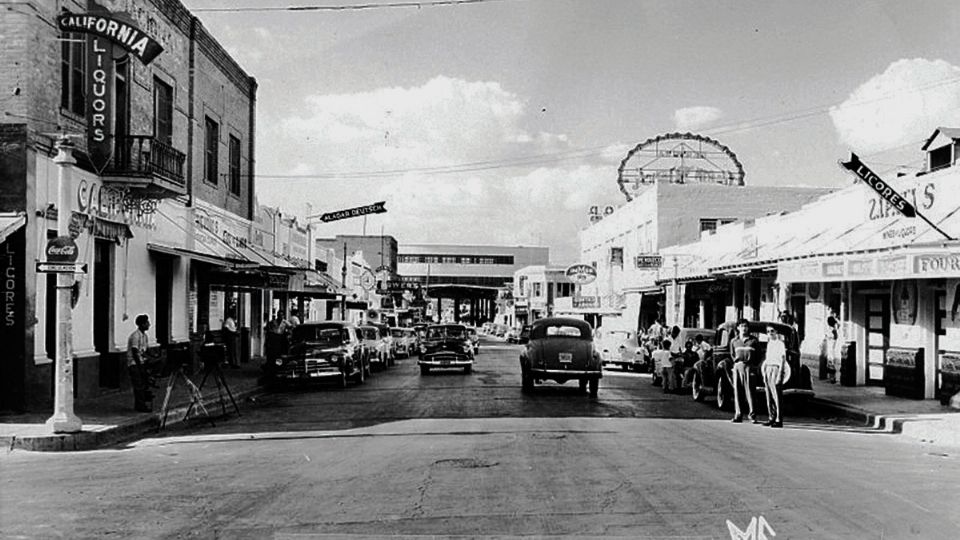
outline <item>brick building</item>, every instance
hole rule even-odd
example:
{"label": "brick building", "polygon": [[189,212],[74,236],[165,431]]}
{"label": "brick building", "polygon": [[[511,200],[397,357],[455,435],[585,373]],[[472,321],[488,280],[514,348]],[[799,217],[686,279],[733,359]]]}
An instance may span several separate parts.
{"label": "brick building", "polygon": [[[70,212],[71,230],[88,273],[76,275],[73,338],[77,400],[125,385],[124,351],[137,314],[146,312],[154,323],[151,335],[167,354],[186,350],[208,329],[218,329],[226,309],[234,309],[242,327],[244,354],[256,348],[262,321],[266,270],[292,266],[251,241],[256,203],[254,194],[256,82],[223,49],[200,21],[177,0],[27,0],[8,2],[0,13],[0,73],[0,214],[21,216],[23,223],[3,234],[4,271],[16,281],[2,307],[22,324],[0,327],[0,340],[7,348],[0,361],[3,409],[45,408],[52,402],[53,326],[56,322],[53,274],[38,274],[33,261],[42,260],[46,240],[56,235],[58,214]],[[69,185],[71,208],[57,208],[59,166],[53,161],[58,133],[76,135]],[[144,58],[124,33],[146,38],[163,49],[153,60]],[[66,20],[57,26],[61,13],[77,16]],[[286,287],[282,279],[269,282],[278,287]]]}

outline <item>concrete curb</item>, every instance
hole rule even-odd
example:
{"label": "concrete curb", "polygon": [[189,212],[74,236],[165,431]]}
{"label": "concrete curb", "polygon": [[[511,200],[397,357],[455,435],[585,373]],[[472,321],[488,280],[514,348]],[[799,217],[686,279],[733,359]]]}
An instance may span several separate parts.
{"label": "concrete curb", "polygon": [[[159,412],[148,416],[135,419],[98,431],[83,431],[73,434],[57,434],[37,436],[8,436],[0,437],[0,447],[6,448],[8,452],[15,450],[22,450],[38,452],[61,452],[93,450],[120,443],[150,432],[157,432],[161,421]],[[183,417],[189,407],[190,403],[183,403],[168,408],[167,426],[175,425],[184,421]],[[259,386],[233,393],[234,398],[238,403],[263,392],[265,388]],[[224,418],[223,413],[215,414],[213,408],[207,405],[213,419]],[[218,404],[217,400],[209,401],[209,403]],[[228,405],[228,417],[232,408]],[[191,421],[199,417],[191,415]]]}

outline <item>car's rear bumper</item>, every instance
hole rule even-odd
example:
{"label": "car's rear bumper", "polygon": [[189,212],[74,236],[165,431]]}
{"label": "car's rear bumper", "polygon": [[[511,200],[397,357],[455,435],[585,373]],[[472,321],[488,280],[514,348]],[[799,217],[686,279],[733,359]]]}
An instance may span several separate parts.
{"label": "car's rear bumper", "polygon": [[418,365],[430,367],[464,367],[473,365],[473,359],[422,359],[418,361]]}
{"label": "car's rear bumper", "polygon": [[598,370],[553,369],[552,369],[532,368],[529,373],[533,378],[545,378],[549,379],[556,378],[563,378],[567,379],[576,378],[602,378],[602,372]]}

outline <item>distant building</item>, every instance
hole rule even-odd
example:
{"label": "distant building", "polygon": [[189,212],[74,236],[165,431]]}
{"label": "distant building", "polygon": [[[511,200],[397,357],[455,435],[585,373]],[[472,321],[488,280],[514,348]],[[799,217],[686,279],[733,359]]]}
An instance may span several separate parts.
{"label": "distant building", "polygon": [[520,269],[515,273],[513,291],[514,304],[513,309],[516,325],[528,324],[539,319],[553,315],[554,305],[555,300],[573,297],[576,285],[568,279],[565,273],[566,267],[560,266],[533,265]]}
{"label": "distant building", "polygon": [[[446,312],[454,320],[468,318],[477,323],[494,320],[499,312],[501,319],[513,305],[512,288],[516,271],[531,265],[547,265],[549,258],[549,248],[543,247],[431,244],[401,244],[399,252],[397,269],[403,288],[416,293],[425,293],[440,306],[430,311],[435,319],[440,320]],[[466,301],[462,309],[460,301]]]}

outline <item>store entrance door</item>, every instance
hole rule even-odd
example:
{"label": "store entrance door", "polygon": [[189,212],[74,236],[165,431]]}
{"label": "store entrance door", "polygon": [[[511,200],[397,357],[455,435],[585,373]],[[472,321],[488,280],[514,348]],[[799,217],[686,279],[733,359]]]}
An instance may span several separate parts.
{"label": "store entrance door", "polygon": [[886,352],[889,346],[890,314],[890,309],[888,301],[889,296],[885,294],[870,294],[865,297],[866,305],[866,358],[867,362],[866,369],[866,385],[883,385]]}

